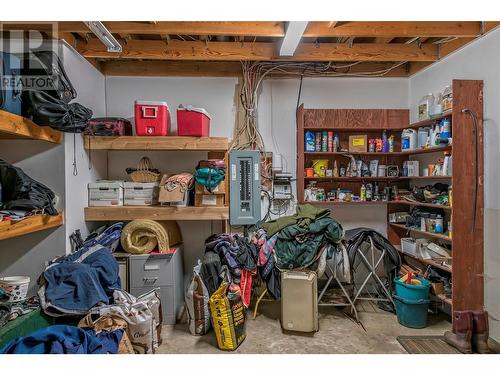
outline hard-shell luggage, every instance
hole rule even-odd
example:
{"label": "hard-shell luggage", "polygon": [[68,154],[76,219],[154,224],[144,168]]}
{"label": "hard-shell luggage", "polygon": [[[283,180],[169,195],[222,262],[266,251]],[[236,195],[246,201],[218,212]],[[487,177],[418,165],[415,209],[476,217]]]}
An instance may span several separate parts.
{"label": "hard-shell luggage", "polygon": [[14,114],[21,115],[21,96],[22,92],[21,73],[21,66],[20,59],[16,56],[10,53],[4,52],[0,52],[0,109]]}
{"label": "hard-shell luggage", "polygon": [[317,274],[313,271],[283,271],[281,274],[281,324],[283,329],[288,331],[307,332],[315,332],[319,330],[318,316],[317,289]]}

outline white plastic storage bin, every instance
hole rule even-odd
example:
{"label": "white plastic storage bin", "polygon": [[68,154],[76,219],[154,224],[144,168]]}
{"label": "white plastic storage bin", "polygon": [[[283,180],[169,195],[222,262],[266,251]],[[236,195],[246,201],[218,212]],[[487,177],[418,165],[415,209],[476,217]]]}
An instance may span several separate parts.
{"label": "white plastic storage bin", "polygon": [[421,247],[427,245],[429,241],[426,239],[416,239],[408,237],[409,238],[401,238],[401,248],[402,252],[411,255],[415,257],[421,258],[422,257],[420,251]]}
{"label": "white plastic storage bin", "polygon": [[88,203],[89,207],[104,207],[123,206],[123,181],[115,181],[101,180],[94,183],[88,183]]}
{"label": "white plastic storage bin", "polygon": [[130,182],[124,182],[124,205],[129,206],[144,206],[153,205],[158,203],[158,192],[159,182],[148,183]]}

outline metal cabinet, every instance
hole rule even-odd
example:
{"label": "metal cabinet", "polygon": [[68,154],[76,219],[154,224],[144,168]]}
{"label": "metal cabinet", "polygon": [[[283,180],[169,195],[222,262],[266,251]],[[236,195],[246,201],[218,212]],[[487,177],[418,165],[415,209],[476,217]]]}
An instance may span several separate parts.
{"label": "metal cabinet", "polygon": [[136,297],[158,287],[162,306],[163,320],[164,324],[175,324],[176,317],[182,308],[184,302],[183,271],[182,251],[183,252],[182,244],[171,249],[171,253],[157,254],[129,255],[129,275],[130,293]]}

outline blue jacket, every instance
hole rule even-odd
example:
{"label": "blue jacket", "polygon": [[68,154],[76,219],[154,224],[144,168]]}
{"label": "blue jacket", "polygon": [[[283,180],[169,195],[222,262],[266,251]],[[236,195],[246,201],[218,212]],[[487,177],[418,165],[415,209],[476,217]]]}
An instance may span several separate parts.
{"label": "blue jacket", "polygon": [[121,287],[119,275],[119,267],[114,257],[108,249],[98,244],[89,248],[84,248],[70,255],[55,260],[48,266],[43,274],[44,283],[38,292],[41,305],[45,313],[52,316],[73,315],[85,315],[91,308],[100,303],[108,304],[113,302],[113,290]]}
{"label": "blue jacket", "polygon": [[0,354],[116,354],[123,335],[123,330],[119,329],[111,332],[102,332],[97,334],[91,329],[84,329],[67,325],[54,325],[38,330],[27,336],[15,338],[10,342],[1,350]]}

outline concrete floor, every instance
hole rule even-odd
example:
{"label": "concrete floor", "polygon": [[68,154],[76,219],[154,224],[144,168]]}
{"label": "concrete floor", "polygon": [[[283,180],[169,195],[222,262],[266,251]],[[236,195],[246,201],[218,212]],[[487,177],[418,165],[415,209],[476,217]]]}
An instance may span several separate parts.
{"label": "concrete floor", "polygon": [[[280,305],[275,302],[269,302],[261,305],[257,319],[253,321],[253,311],[247,311],[247,317],[246,328],[247,336],[245,340],[235,352],[250,354],[277,354],[281,353],[294,354],[306,353],[311,354],[352,354],[361,353],[365,354],[378,353],[393,354],[406,352],[396,339],[399,335],[440,335],[452,328],[445,314],[429,315],[428,327],[424,329],[412,329],[404,327],[398,324],[396,316],[381,310],[366,302],[358,309],[360,318],[366,330],[344,315],[341,310],[334,308],[320,308],[319,325],[321,330],[313,335],[298,335],[286,334],[282,332],[279,319]],[[165,354],[169,353],[184,354],[209,354],[226,353],[217,348],[216,338],[212,329],[206,336],[192,336],[189,332],[186,324],[178,324],[174,326],[164,326],[162,332],[163,342],[157,353]]]}

